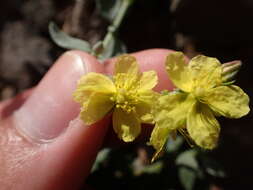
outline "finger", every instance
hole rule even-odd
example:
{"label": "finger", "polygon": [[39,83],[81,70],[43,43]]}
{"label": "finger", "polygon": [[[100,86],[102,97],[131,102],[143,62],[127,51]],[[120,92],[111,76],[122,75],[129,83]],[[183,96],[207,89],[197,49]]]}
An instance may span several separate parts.
{"label": "finger", "polygon": [[3,167],[0,170],[0,177],[6,184],[0,189],[11,189],[13,183],[16,189],[74,189],[81,185],[82,182],[89,172],[98,150],[99,150],[108,126],[108,121],[105,119],[92,126],[86,126],[78,119],[72,120],[78,117],[80,106],[72,100],[72,94],[76,87],[77,80],[83,75],[90,71],[99,72],[103,72],[103,68],[93,56],[77,51],[71,51],[62,56],[43,79],[22,106],[13,115],[2,122],[0,140],[0,163]]}
{"label": "finger", "polygon": [[[73,52],[68,52],[59,59],[53,67],[46,75],[33,92],[29,99],[24,104],[20,110],[14,115],[19,118],[19,123],[23,124],[20,128],[25,134],[37,140],[46,141],[57,137],[61,132],[65,130],[71,120],[73,120],[79,114],[80,110],[79,104],[73,101],[72,94],[76,88],[77,82],[80,78],[80,77],[88,72],[103,72],[103,68],[93,56],[77,51],[71,51]],[[27,115],[33,115],[27,119]]]}
{"label": "finger", "polygon": [[33,89],[33,88],[26,90],[23,92],[19,94],[15,97],[10,99],[8,99],[0,103],[0,119],[2,119],[6,118],[11,115],[13,111],[17,109],[21,106],[23,105],[23,104],[30,95],[32,93]]}
{"label": "finger", "polygon": [[[140,68],[142,71],[153,70],[157,71],[159,79],[159,83],[156,88],[157,92],[163,89],[170,89],[174,87],[172,85],[165,70],[165,63],[166,57],[174,50],[160,49],[152,49],[150,50],[146,50],[139,52],[131,54],[136,57],[140,65]],[[3,107],[7,107],[4,105],[7,105],[12,104],[12,106],[7,106],[8,108],[8,112],[7,111],[4,113],[9,113],[10,112],[21,105],[24,101],[26,98],[28,93],[26,93],[18,96],[15,101],[7,101],[4,104],[0,105],[0,115]],[[105,72],[109,74],[112,74],[114,67],[114,63],[116,59],[117,58],[113,58],[106,61],[105,62]],[[31,93],[29,90],[29,94]],[[187,57],[186,60],[188,60]]]}

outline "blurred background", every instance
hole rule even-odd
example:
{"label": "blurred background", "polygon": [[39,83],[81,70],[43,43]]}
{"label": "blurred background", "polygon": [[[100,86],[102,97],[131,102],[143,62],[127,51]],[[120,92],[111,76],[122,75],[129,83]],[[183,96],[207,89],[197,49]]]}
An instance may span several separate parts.
{"label": "blurred background", "polygon": [[[132,144],[126,147],[105,149],[100,153],[98,159],[88,180],[90,187],[96,189],[106,188],[111,189],[154,189],[179,190],[183,189],[190,190],[195,189],[226,190],[253,189],[253,130],[252,126],[253,118],[251,112],[249,115],[241,119],[235,120],[221,119],[221,136],[218,148],[211,152],[206,152],[196,149],[192,149],[179,137],[175,143],[168,142],[165,156],[155,163],[149,166],[149,161],[152,150],[144,144]],[[241,60],[243,65],[237,77],[237,83],[252,99],[253,71],[253,0],[248,0],[135,0],[128,12],[117,34],[118,38],[123,41],[129,53],[151,48],[166,48],[184,51],[187,56],[192,57],[200,53],[208,56],[217,57],[222,63],[234,60]],[[35,86],[55,61],[65,50],[56,46],[50,38],[48,31],[48,21],[55,21],[65,33],[88,41],[92,44],[103,38],[110,23],[102,13],[107,10],[100,7],[104,0],[9,0],[1,2],[0,21],[0,96],[1,100],[7,99],[28,88]],[[114,0],[106,0],[110,2]]]}

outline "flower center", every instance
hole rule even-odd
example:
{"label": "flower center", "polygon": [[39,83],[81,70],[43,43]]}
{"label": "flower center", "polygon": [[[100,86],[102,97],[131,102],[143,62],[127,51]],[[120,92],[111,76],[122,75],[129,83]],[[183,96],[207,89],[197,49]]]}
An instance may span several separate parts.
{"label": "flower center", "polygon": [[193,95],[199,102],[206,103],[204,99],[206,99],[204,97],[206,96],[207,90],[203,87],[195,87],[194,91],[192,93]]}
{"label": "flower center", "polygon": [[195,88],[193,93],[196,98],[200,98],[203,97],[203,96],[205,92],[205,90],[204,89],[200,87],[197,87]]}
{"label": "flower center", "polygon": [[111,100],[115,102],[117,108],[121,108],[123,110],[128,113],[135,112],[136,110],[135,105],[136,105],[138,101],[137,99],[137,95],[136,91],[128,91],[122,88],[119,89],[117,89],[117,91],[113,98],[112,96],[111,99]]}
{"label": "flower center", "polygon": [[140,88],[139,87],[139,83],[135,80],[137,80],[136,76],[128,75],[125,73],[119,73],[113,77],[114,83],[116,87],[117,91],[111,99],[114,103],[115,102],[117,108],[121,108],[123,110],[128,113],[137,111],[135,107],[138,102],[138,96],[139,96],[136,89]]}

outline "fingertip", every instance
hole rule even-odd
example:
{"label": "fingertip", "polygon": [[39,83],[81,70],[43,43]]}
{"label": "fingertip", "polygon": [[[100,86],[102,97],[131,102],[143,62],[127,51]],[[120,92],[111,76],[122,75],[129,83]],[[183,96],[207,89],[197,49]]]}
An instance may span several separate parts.
{"label": "fingertip", "polygon": [[37,141],[47,141],[53,139],[62,133],[68,126],[69,122],[79,114],[80,110],[80,105],[74,101],[72,95],[76,88],[78,81],[81,77],[89,72],[95,72],[99,73],[104,71],[104,67],[99,63],[95,57],[84,52],[73,50],[65,53],[60,57],[40,82],[31,95],[27,100],[18,110],[14,112],[13,119],[17,128],[27,136]]}
{"label": "fingertip", "polygon": [[70,50],[72,51],[68,51],[67,53],[72,54],[74,54],[82,58],[82,59],[85,64],[86,68],[88,72],[92,72],[103,73],[105,70],[103,65],[99,62],[97,58],[92,55],[89,54],[83,51],[75,50]]}

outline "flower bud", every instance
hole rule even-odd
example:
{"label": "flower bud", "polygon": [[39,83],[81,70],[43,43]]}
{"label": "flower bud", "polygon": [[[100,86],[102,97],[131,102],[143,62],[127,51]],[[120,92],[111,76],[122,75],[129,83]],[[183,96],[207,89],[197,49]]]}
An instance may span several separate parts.
{"label": "flower bud", "polygon": [[234,61],[228,63],[222,64],[222,82],[225,83],[231,82],[235,80],[235,77],[239,70],[242,64],[242,62],[238,60]]}

